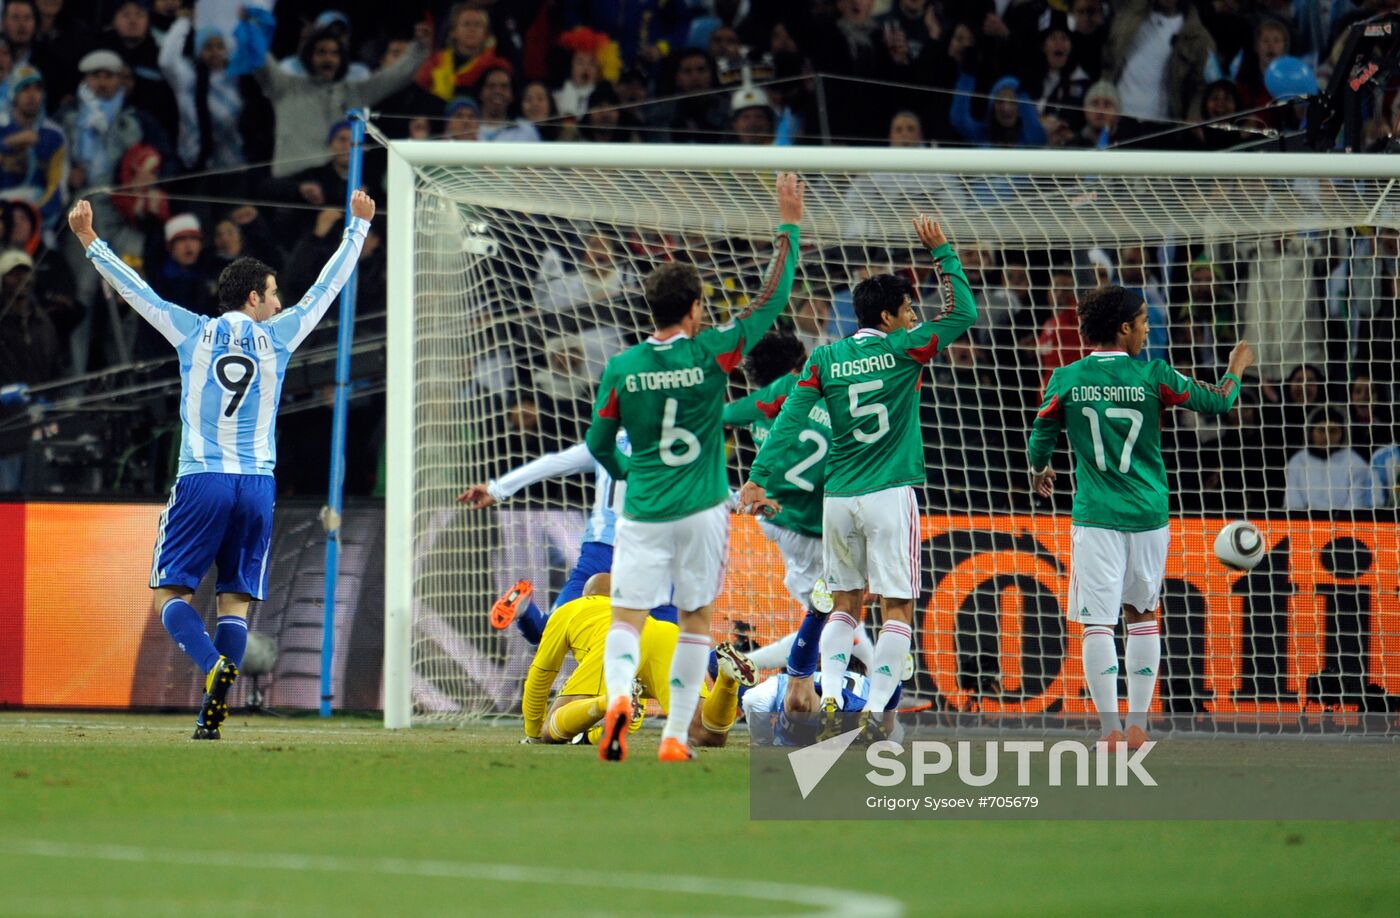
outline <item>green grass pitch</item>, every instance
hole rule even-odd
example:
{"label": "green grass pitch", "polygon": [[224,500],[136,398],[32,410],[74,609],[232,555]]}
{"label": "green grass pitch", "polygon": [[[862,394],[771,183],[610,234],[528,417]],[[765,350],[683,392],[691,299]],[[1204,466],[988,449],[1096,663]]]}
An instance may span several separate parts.
{"label": "green grass pitch", "polygon": [[231,718],[219,744],[189,741],[190,716],[0,713],[0,914],[29,916],[298,915],[716,915],[821,914],[995,915],[1400,914],[1400,826],[1393,822],[752,822],[748,817],[747,753],[743,747],[705,752],[693,766],[661,766],[652,759],[657,733],[644,731],[625,766],[603,767],[591,748],[520,747],[516,730],[501,727],[423,728],[389,734],[372,721]]}

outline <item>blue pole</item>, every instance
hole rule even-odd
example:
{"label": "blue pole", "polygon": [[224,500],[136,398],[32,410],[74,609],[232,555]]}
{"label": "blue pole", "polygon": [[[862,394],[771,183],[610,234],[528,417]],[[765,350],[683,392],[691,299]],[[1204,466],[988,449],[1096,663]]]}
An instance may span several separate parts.
{"label": "blue pole", "polygon": [[[346,420],[356,291],[358,274],[357,269],[343,286],[340,302],[330,477],[327,511],[322,515],[327,531],[323,636],[321,666],[320,717],[330,717],[332,710],[332,668],[334,652],[335,606],[339,559],[339,537],[344,485]],[[348,227],[351,219],[350,198],[361,182],[364,133],[368,111],[361,109],[347,113],[351,123],[352,139],[347,186],[345,223]]]}

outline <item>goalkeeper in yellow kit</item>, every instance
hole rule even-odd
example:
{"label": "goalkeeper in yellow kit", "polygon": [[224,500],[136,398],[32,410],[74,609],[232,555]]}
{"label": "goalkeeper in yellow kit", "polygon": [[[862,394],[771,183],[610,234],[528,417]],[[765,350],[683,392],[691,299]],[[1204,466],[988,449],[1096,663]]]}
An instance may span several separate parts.
{"label": "goalkeeper in yellow kit", "polygon": [[[550,616],[526,680],[522,705],[527,741],[545,743],[569,743],[600,721],[608,706],[603,675],[603,646],[611,621],[610,574],[597,574],[589,579],[580,598],[559,606]],[[755,685],[757,672],[745,656],[726,643],[715,648],[717,675],[712,689],[702,689],[703,703],[696,711],[689,727],[689,743],[699,746],[723,746],[737,715],[739,687]],[[648,618],[639,634],[643,662],[637,673],[634,705],[647,697],[656,699],[664,711],[670,711],[669,670],[680,632],[677,624]],[[572,653],[579,665],[550,705],[549,691],[568,653]],[[641,716],[635,716],[632,729],[640,724]]]}

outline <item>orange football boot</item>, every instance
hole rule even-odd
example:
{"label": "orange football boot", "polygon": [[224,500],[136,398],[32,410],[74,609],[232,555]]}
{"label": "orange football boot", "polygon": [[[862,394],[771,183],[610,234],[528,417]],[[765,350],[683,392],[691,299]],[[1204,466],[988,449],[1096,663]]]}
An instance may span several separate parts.
{"label": "orange football boot", "polygon": [[627,754],[627,739],[632,718],[632,710],[633,702],[631,696],[619,696],[610,705],[603,718],[603,730],[598,743],[599,757],[600,761],[625,761]]}
{"label": "orange football boot", "polygon": [[510,626],[515,620],[521,608],[530,601],[533,591],[532,583],[527,580],[520,580],[503,596],[494,603],[490,612],[490,625],[497,630],[502,630]]}

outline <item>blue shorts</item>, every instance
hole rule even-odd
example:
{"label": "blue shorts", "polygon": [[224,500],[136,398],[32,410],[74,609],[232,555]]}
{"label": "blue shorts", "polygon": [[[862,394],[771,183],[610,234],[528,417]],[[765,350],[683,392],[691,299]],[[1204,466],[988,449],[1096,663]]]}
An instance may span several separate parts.
{"label": "blue shorts", "polygon": [[214,473],[205,472],[178,477],[161,518],[153,558],[150,587],[182,587],[195,590],[212,563],[218,566],[217,593],[247,593],[257,600],[264,600],[276,485],[273,476]]}

